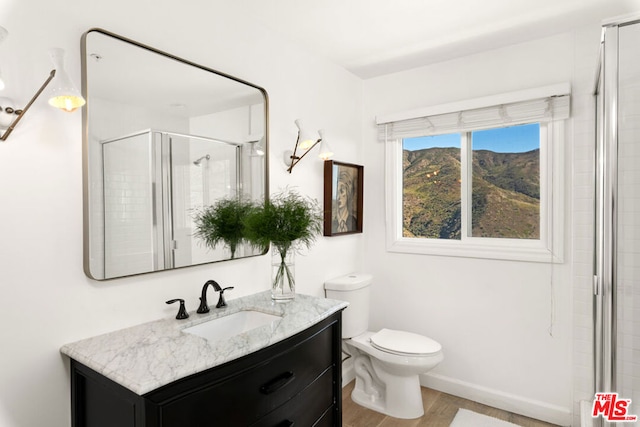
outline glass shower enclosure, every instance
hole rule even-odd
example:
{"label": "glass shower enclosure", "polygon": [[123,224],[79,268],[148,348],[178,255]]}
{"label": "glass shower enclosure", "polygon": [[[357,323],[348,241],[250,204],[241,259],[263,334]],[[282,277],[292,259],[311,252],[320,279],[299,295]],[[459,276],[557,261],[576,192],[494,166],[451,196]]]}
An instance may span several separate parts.
{"label": "glass shower enclosure", "polygon": [[[640,52],[640,16],[626,21],[606,23],[603,28],[601,64],[596,87],[597,122],[596,166],[594,292],[595,392],[617,392],[620,398],[632,399],[628,414],[640,415]],[[600,418],[595,421],[601,425],[614,425]]]}
{"label": "glass shower enclosure", "polygon": [[241,167],[242,145],[222,140],[155,130],[144,130],[131,134],[102,141],[104,212],[104,261],[105,277],[116,277],[210,262],[228,257],[224,248],[209,248],[193,237],[194,222],[193,212],[223,197],[230,197],[241,193],[243,180]]}

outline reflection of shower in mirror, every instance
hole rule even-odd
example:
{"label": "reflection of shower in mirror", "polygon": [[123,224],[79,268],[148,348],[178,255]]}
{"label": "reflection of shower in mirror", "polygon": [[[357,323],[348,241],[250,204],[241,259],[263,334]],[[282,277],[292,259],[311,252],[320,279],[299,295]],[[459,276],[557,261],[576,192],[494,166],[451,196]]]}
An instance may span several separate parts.
{"label": "reflection of shower in mirror", "polygon": [[199,166],[203,160],[210,160],[210,155],[208,154],[205,155],[197,159],[193,162],[194,165]]}
{"label": "reflection of shower in mirror", "polygon": [[[263,153],[268,146],[268,103],[266,91],[262,88],[102,30],[93,29],[84,34],[82,39],[83,79],[87,90],[87,113],[83,119],[83,151],[85,194],[85,271],[90,278],[102,280],[226,260],[230,259],[230,251],[222,246],[211,249],[194,236],[193,221],[194,210],[240,193],[259,203],[268,196],[267,156],[252,156],[252,147],[259,148],[257,143],[246,143],[263,139]],[[263,253],[246,245],[235,252],[235,258]],[[93,52],[99,54],[103,59],[92,57]],[[3,108],[12,103],[1,104]]]}
{"label": "reflection of shower in mirror", "polygon": [[208,174],[208,162],[211,158],[210,154],[206,154],[193,161],[193,164],[198,167],[200,167],[202,162],[206,160],[204,171],[202,171],[202,206],[208,206],[210,202],[209,201],[209,180],[210,178]]}

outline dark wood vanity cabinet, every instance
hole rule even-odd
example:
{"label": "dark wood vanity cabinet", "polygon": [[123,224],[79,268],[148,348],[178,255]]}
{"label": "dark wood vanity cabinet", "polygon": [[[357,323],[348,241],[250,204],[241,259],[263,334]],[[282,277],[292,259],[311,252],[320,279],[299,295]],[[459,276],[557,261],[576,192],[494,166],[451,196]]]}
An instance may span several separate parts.
{"label": "dark wood vanity cabinet", "polygon": [[225,364],[174,382],[141,396],[140,396],[72,359],[71,365],[72,385],[72,427],[191,427],[210,426],[233,427],[248,426],[281,427],[341,426],[341,312],[337,313],[300,333],[268,347]]}

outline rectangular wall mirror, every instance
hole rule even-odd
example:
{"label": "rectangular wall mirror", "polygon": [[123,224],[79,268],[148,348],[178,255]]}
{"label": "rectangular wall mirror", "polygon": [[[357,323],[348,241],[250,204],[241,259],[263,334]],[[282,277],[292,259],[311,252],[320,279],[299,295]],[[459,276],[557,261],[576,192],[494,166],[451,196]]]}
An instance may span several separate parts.
{"label": "rectangular wall mirror", "polygon": [[[83,112],[84,268],[90,278],[102,280],[231,259],[230,250],[223,245],[210,248],[194,235],[194,215],[199,209],[215,203],[217,199],[242,196],[260,202],[268,195],[267,147],[268,131],[268,101],[266,91],[250,83],[176,57],[101,29],[91,29],[82,36],[83,91],[87,104]],[[246,245],[235,250],[235,258],[257,255],[263,253]]]}

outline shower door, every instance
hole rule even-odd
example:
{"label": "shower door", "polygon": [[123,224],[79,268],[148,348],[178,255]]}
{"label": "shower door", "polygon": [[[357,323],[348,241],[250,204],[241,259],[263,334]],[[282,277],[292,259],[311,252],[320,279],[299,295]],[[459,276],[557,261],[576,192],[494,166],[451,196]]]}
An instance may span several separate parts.
{"label": "shower door", "polygon": [[157,182],[161,181],[160,162],[162,154],[158,142],[154,138],[154,134],[148,131],[143,131],[102,142],[104,225],[103,229],[104,249],[104,277],[108,278],[136,274],[142,271],[166,268],[164,256],[161,250],[163,246],[163,230],[159,229],[156,214],[159,209],[159,202],[163,199],[157,196]]}
{"label": "shower door", "polygon": [[632,21],[607,25],[603,33],[603,52],[597,96],[598,112],[598,134],[596,174],[596,251],[594,286],[595,294],[596,392],[617,392],[620,398],[632,400],[628,414],[640,415],[640,55],[637,50],[640,43],[640,22]]}
{"label": "shower door", "polygon": [[[210,248],[194,237],[194,213],[221,198],[237,196],[243,192],[241,157],[243,153],[241,144],[197,136],[150,130],[145,130],[133,134],[102,141],[104,226],[103,230],[104,252],[104,278],[125,276],[216,261],[229,258],[228,249],[222,247]],[[247,256],[258,252],[243,247],[237,254]]]}
{"label": "shower door", "polygon": [[[242,193],[241,161],[242,149],[239,145],[212,139],[188,135],[183,135],[168,133],[171,150],[170,174],[171,178],[171,223],[173,267],[180,267],[209,262],[230,257],[228,248],[221,246],[211,248],[193,236],[195,228],[194,213],[222,198],[229,198]],[[239,246],[237,255],[245,255],[243,245]]]}

